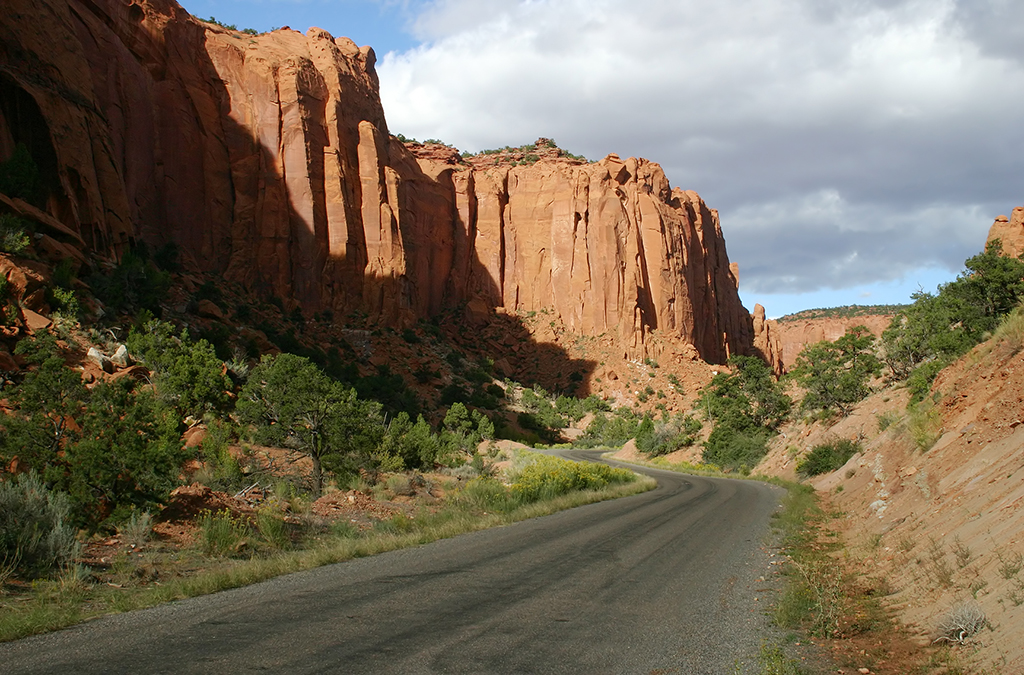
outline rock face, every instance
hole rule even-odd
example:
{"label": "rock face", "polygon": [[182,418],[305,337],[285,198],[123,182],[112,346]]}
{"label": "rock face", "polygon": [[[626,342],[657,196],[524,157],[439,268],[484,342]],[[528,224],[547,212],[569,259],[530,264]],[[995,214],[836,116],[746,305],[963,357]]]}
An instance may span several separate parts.
{"label": "rock face", "polygon": [[782,352],[782,345],[778,323],[773,320],[766,319],[765,308],[759,304],[755,304],[752,327],[754,352],[763,358],[771,367],[777,378],[783,374],[786,366]]}
{"label": "rock face", "polygon": [[783,372],[790,370],[795,364],[797,357],[805,346],[825,340],[833,342],[844,335],[849,328],[864,325],[878,338],[892,321],[892,315],[863,315],[843,318],[839,317],[789,320],[780,322],[774,322],[780,348],[779,354]]}
{"label": "rock face", "polygon": [[990,229],[986,243],[997,239],[1001,240],[1003,253],[1011,257],[1016,257],[1024,253],[1024,207],[1016,207],[1009,218],[1004,215],[998,216]]}
{"label": "rock face", "polygon": [[0,20],[0,160],[10,156],[16,143],[26,143],[39,164],[48,188],[46,210],[95,254],[116,257],[136,238],[156,247],[177,242],[188,266],[297,303],[307,310],[363,311],[382,323],[400,327],[464,303],[519,312],[553,310],[574,332],[616,334],[630,357],[646,355],[646,336],[656,330],[694,345],[703,359],[716,362],[753,349],[753,325],[737,293],[737,271],[729,265],[718,217],[695,193],[672,188],[658,164],[611,155],[593,164],[546,155],[531,166],[473,166],[442,146],[416,153],[388,134],[371,50],[314,28],[304,35],[285,28],[257,37],[198,21],[171,0],[8,0]]}

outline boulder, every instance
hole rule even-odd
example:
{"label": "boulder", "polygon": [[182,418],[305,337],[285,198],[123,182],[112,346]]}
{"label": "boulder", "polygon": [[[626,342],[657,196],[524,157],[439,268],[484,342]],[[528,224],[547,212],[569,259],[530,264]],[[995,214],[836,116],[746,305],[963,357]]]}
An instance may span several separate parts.
{"label": "boulder", "polygon": [[22,315],[25,326],[30,335],[44,331],[50,327],[52,323],[48,318],[28,308],[22,308]]}
{"label": "boulder", "polygon": [[87,358],[101,368],[105,372],[109,374],[113,373],[115,369],[114,364],[109,357],[104,354],[94,347],[90,347],[87,353]]}
{"label": "boulder", "polygon": [[125,368],[130,366],[134,363],[125,345],[123,344],[119,344],[114,354],[109,359],[117,366],[121,368]]}
{"label": "boulder", "polygon": [[225,317],[223,312],[219,306],[210,300],[206,299],[198,301],[197,311],[200,316],[207,318],[211,318],[223,321]]}

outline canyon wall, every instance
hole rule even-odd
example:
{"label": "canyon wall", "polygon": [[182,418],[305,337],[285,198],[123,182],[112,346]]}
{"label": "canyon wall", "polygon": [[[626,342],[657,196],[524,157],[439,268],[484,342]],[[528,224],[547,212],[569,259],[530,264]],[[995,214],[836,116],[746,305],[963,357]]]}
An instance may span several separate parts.
{"label": "canyon wall", "polygon": [[614,334],[630,358],[644,357],[652,330],[692,344],[705,361],[722,362],[731,354],[754,352],[753,320],[739,302],[736,270],[729,264],[718,217],[695,193],[672,188],[658,164],[610,155],[596,164],[549,156],[529,166],[473,166],[452,153],[415,153],[389,134],[379,97],[374,51],[314,28],[304,35],[286,28],[256,36],[197,21],[171,0],[7,0],[0,25],[0,161],[23,142],[35,157],[47,186],[44,209],[85,242],[92,254],[115,258],[138,239],[156,247],[175,241],[189,269],[215,274],[309,310],[362,311],[381,323],[399,327],[461,305],[512,312],[553,310],[571,331],[588,334]]}

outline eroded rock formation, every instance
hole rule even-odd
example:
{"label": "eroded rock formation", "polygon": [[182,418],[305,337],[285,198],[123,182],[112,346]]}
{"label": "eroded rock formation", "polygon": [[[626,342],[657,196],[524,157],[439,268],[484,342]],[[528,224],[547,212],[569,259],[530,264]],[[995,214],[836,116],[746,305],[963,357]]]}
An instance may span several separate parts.
{"label": "eroded rock formation", "polygon": [[401,326],[461,304],[517,312],[553,310],[571,330],[589,334],[615,333],[630,357],[646,355],[649,332],[657,331],[694,345],[703,359],[716,362],[753,349],[753,321],[739,301],[736,270],[729,265],[718,217],[695,193],[672,188],[658,164],[610,155],[596,164],[545,156],[531,166],[472,166],[452,151],[413,152],[389,134],[379,98],[373,51],[314,28],[304,35],[286,28],[256,37],[196,20],[171,0],[7,0],[0,22],[0,160],[10,155],[16,143],[26,143],[39,162],[49,189],[45,209],[97,254],[116,257],[136,238],[155,246],[178,242],[189,266],[295,302],[307,310],[363,311],[385,324]]}
{"label": "eroded rock formation", "polygon": [[786,367],[783,357],[779,327],[777,322],[766,318],[765,308],[758,303],[755,307],[752,317],[753,321],[752,327],[754,352],[762,358],[770,366],[777,377],[781,376],[785,371]]}
{"label": "eroded rock formation", "polygon": [[1017,257],[1024,253],[1024,206],[1014,208],[1010,217],[1003,215],[997,216],[990,230],[985,244],[996,239],[1001,241],[1003,253],[1011,257]]}

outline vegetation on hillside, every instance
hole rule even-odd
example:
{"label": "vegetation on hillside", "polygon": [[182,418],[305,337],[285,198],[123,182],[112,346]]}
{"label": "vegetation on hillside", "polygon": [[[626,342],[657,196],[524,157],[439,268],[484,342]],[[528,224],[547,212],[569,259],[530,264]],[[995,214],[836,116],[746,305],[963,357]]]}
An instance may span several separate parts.
{"label": "vegetation on hillside", "polygon": [[913,401],[919,401],[926,396],[938,372],[985,339],[999,325],[1000,321],[1024,300],[1024,259],[1003,256],[1000,242],[996,240],[987,245],[985,251],[965,261],[965,270],[953,281],[939,287],[937,293],[919,292],[914,295],[914,303],[900,311],[882,335],[883,359],[894,380],[906,381],[911,390]]}
{"label": "vegetation on hillside", "polygon": [[881,305],[853,305],[825,308],[819,308],[804,310],[778,318],[779,323],[832,318],[842,319],[866,316],[890,316],[904,309],[907,305],[897,304],[885,304]]}
{"label": "vegetation on hillside", "polygon": [[845,334],[834,342],[822,341],[805,347],[799,355],[794,368],[790,372],[793,378],[805,391],[800,408],[805,411],[828,417],[836,414],[847,415],[856,403],[864,399],[870,392],[868,385],[871,378],[881,373],[882,363],[875,355],[876,338],[865,326],[857,326],[848,329]]}
{"label": "vegetation on hillside", "polygon": [[765,363],[756,357],[737,356],[729,360],[735,372],[719,373],[702,393],[700,405],[706,417],[712,424],[712,430],[704,445],[703,461],[727,469],[749,472],[767,452],[767,443],[786,418],[792,407],[792,402]]}
{"label": "vegetation on hillside", "polygon": [[512,160],[511,165],[527,165],[536,163],[540,158],[537,151],[555,149],[559,157],[563,157],[583,162],[588,162],[587,158],[582,155],[575,155],[559,148],[554,140],[542,138],[535,142],[516,147],[508,146],[492,149],[485,149],[475,153],[463,152],[461,157],[466,158],[481,156],[501,156],[520,157],[520,159]]}
{"label": "vegetation on hillside", "polygon": [[150,390],[137,386],[135,379],[125,378],[85,388],[80,373],[67,367],[55,337],[45,333],[19,342],[17,352],[33,366],[18,385],[3,389],[12,413],[0,416],[0,466],[9,467],[16,459],[19,469],[34,471],[44,479],[48,488],[67,494],[71,505],[69,516],[76,525],[94,530],[124,520],[132,510],[150,508],[160,502],[175,484],[184,457],[176,416]]}
{"label": "vegetation on hillside", "polygon": [[[795,406],[769,368],[756,357],[736,357],[702,392],[694,410],[656,415],[642,410],[654,388],[638,392],[636,404],[616,407],[602,398],[569,396],[585,376],[573,369],[558,391],[519,385],[494,368],[498,354],[467,356],[441,335],[437,323],[425,322],[397,331],[372,324],[358,313],[342,318],[327,310],[307,316],[301,307],[278,298],[244,300],[214,279],[182,282],[177,249],[172,243],[153,251],[140,244],[124,252],[116,263],[96,263],[79,273],[73,261],[55,264],[44,296],[54,320],[54,329],[19,341],[16,352],[28,368],[0,379],[6,411],[0,418],[0,461],[5,470],[28,471],[24,486],[3,473],[0,485],[17,487],[22,500],[51,503],[56,520],[94,532],[111,532],[164,502],[190,462],[201,463],[205,478],[222,489],[241,490],[252,477],[227,447],[258,443],[285,448],[312,464],[310,482],[298,488],[313,499],[330,483],[342,487],[399,471],[454,470],[479,476],[487,472],[477,449],[479,441],[496,437],[551,444],[561,441],[563,428],[592,418],[577,446],[617,446],[633,438],[640,453],[653,458],[701,444],[702,461],[728,471],[749,472],[765,454],[768,442]],[[980,341],[1024,298],[1024,261],[1004,258],[997,243],[967,261],[964,274],[934,294],[920,293],[910,306],[859,306],[810,311],[782,319],[897,314],[879,345],[863,326],[854,328],[836,342],[811,345],[799,356],[792,378],[802,395],[799,409],[822,419],[845,414],[868,393],[884,362],[894,380],[905,380],[920,399],[939,369]],[[73,366],[86,344],[101,345],[120,334],[130,354],[149,370],[141,376],[85,383]],[[361,325],[360,333],[399,340],[426,355],[414,373],[368,357],[365,348],[333,329],[339,325]],[[20,145],[0,168],[0,191],[38,203],[44,181],[27,148]],[[0,215],[0,250],[18,256],[34,256],[32,224],[11,214]],[[528,165],[546,153],[586,161],[563,151],[549,138],[531,144],[477,153]],[[21,322],[5,278],[0,281],[0,325]],[[807,474],[839,461],[849,448],[832,448],[804,460]],[[182,433],[202,422],[208,437],[196,448],[185,449]],[[482,475],[477,489],[499,493]],[[78,320],[94,321],[95,328],[78,327]]]}
{"label": "vegetation on hillside", "polygon": [[246,28],[240,29],[234,24],[230,24],[217,20],[215,17],[211,16],[205,19],[199,19],[205,22],[217,25],[228,30],[237,31],[253,36],[260,35],[258,30],[251,28]]}

